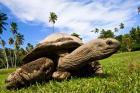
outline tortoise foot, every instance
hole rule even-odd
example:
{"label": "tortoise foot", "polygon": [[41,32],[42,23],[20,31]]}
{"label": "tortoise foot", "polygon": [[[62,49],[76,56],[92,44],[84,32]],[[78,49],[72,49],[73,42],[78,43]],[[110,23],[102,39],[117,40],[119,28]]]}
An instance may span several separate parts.
{"label": "tortoise foot", "polygon": [[52,77],[57,80],[64,80],[68,79],[71,75],[70,72],[62,71],[57,71],[53,73]]}

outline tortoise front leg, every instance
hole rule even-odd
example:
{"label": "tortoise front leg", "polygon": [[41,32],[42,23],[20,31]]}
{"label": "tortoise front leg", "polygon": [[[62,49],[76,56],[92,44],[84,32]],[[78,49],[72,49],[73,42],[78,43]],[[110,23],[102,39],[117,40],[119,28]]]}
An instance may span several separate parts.
{"label": "tortoise front leg", "polygon": [[89,67],[86,69],[89,69],[89,72],[94,75],[99,75],[99,76],[103,74],[103,69],[101,64],[96,60],[97,61],[94,61],[90,63],[89,62]]}
{"label": "tortoise front leg", "polygon": [[103,72],[101,64],[97,61],[92,61],[94,62],[89,63],[82,67],[78,69],[71,72],[72,76],[83,77],[85,77],[95,75],[99,75],[99,76],[103,74]]}

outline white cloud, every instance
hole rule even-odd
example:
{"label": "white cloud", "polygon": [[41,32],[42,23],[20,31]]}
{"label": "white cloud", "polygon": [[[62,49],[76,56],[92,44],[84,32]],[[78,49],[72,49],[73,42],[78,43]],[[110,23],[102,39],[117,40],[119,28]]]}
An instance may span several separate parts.
{"label": "white cloud", "polygon": [[132,17],[135,16],[136,12],[135,9],[140,2],[139,0],[108,0],[106,3],[105,0],[93,0],[92,2],[85,4],[85,1],[83,0],[83,2],[80,0],[80,2],[75,2],[71,0],[0,0],[0,2],[8,7],[17,17],[23,21],[28,21],[41,22],[47,26],[51,26],[52,25],[48,22],[49,14],[52,11],[56,12],[56,13],[58,16],[58,20],[55,25],[55,27],[59,29],[59,31],[69,33],[75,32],[81,35],[85,40],[86,41],[97,36],[93,33],[89,32],[94,28],[97,27],[101,28],[112,29],[120,24],[120,22],[122,22],[127,23],[124,25],[128,26],[129,24],[134,25],[131,23],[135,23],[135,21],[132,21]]}

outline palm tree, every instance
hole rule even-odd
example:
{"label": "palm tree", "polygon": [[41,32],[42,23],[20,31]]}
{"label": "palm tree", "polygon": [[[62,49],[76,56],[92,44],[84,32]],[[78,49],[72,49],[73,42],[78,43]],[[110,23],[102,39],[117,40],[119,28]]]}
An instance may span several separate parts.
{"label": "palm tree", "polygon": [[11,45],[15,42],[14,41],[13,38],[9,38],[8,42],[10,46]]}
{"label": "palm tree", "polygon": [[[5,31],[6,29],[5,27],[7,24],[6,20],[8,19],[7,15],[1,12],[0,13],[0,34],[2,34],[4,29]],[[4,56],[7,66],[7,70],[9,67],[8,59],[5,47],[5,43],[6,44],[4,40],[3,41],[0,35],[0,44],[2,45],[3,49]]]}
{"label": "palm tree", "polygon": [[[9,49],[10,53],[10,57],[11,65],[13,68],[13,63],[14,61],[12,57],[13,57],[12,54],[12,49]],[[14,43],[14,39],[13,38],[9,38],[8,43],[10,44],[8,45],[13,45]]]}
{"label": "palm tree", "polygon": [[97,29],[96,27],[95,30],[90,31],[93,32],[98,33],[99,31],[98,27]]}
{"label": "palm tree", "polygon": [[114,31],[117,32],[118,32],[118,28],[114,28]]}
{"label": "palm tree", "polygon": [[18,46],[22,45],[24,40],[24,36],[19,33],[17,33],[15,37],[15,44]]}
{"label": "palm tree", "polygon": [[138,15],[140,12],[140,5],[138,8]]}
{"label": "palm tree", "polygon": [[82,40],[82,39],[79,34],[75,33],[72,33],[71,36],[73,36],[77,37]]}
{"label": "palm tree", "polygon": [[26,47],[26,51],[29,52],[34,48],[32,44],[28,43]]}
{"label": "palm tree", "polygon": [[[9,25],[12,27],[10,27],[12,35],[13,35],[13,40],[15,41],[15,40],[18,28],[17,27],[17,23],[13,22]],[[16,50],[17,49],[16,46],[14,41],[14,55],[13,60],[15,64],[15,68],[16,66],[17,57]]]}
{"label": "palm tree", "polygon": [[0,13],[0,34],[2,34],[3,30],[6,30],[5,26],[7,25],[6,20],[8,19],[7,15],[1,12]]}
{"label": "palm tree", "polygon": [[4,40],[0,39],[0,44],[2,45],[3,49],[4,56],[7,66],[7,70],[9,67],[8,59],[5,46],[6,42]]}
{"label": "palm tree", "polygon": [[13,35],[17,34],[17,28],[18,30],[17,25],[17,23],[13,22],[11,24],[11,28],[10,28]]}
{"label": "palm tree", "polygon": [[110,30],[105,31],[103,28],[100,34],[99,38],[114,38],[114,33]]}
{"label": "palm tree", "polygon": [[53,33],[54,31],[54,25],[57,19],[57,15],[53,12],[50,12],[49,23],[50,21],[53,25]]}
{"label": "palm tree", "polygon": [[15,36],[15,41],[14,45],[15,51],[15,66],[16,68],[17,57],[17,53],[18,51],[16,50],[20,49],[20,45],[22,45],[24,40],[23,34],[22,36],[20,33],[17,33]]}
{"label": "palm tree", "polygon": [[124,24],[122,23],[120,23],[119,27],[120,25],[120,29],[124,29]]}
{"label": "palm tree", "polygon": [[95,33],[98,33],[99,31],[99,29],[97,28],[95,28]]}

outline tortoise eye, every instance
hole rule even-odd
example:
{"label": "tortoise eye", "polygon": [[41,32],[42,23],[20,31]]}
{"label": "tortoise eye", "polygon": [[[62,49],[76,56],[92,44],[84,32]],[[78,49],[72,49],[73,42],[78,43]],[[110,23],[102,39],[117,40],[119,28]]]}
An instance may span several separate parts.
{"label": "tortoise eye", "polygon": [[106,44],[111,45],[114,43],[110,40],[107,40]]}

